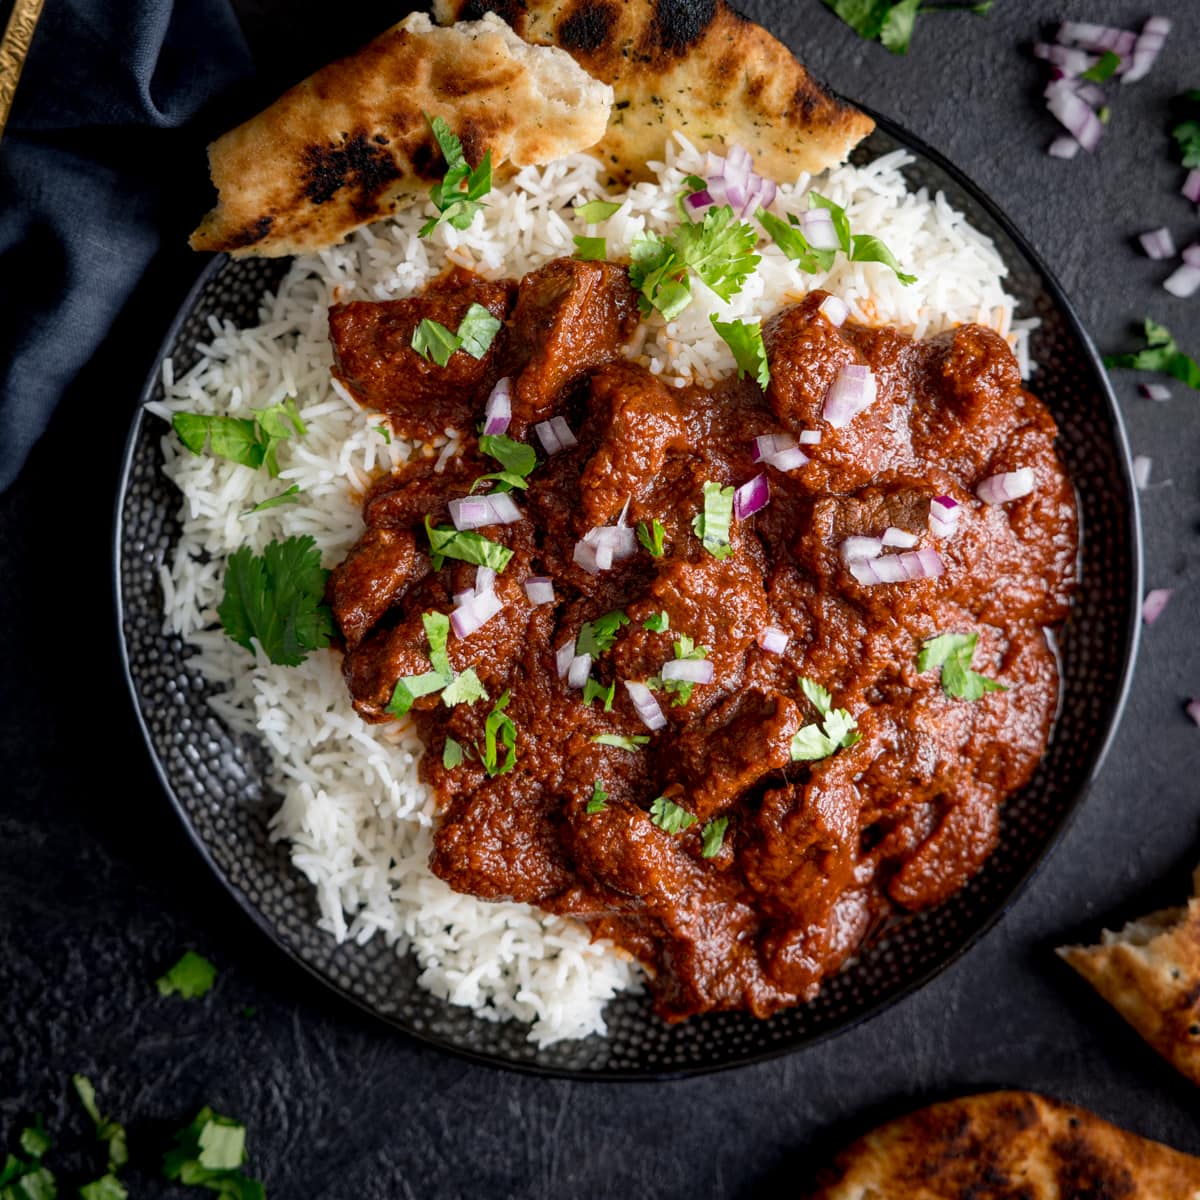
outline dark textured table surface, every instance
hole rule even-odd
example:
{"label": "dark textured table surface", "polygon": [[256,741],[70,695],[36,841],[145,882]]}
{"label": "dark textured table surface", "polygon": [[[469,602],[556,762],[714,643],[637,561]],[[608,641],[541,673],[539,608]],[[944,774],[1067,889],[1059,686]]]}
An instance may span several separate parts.
{"label": "dark textured table surface", "polygon": [[[997,1086],[1031,1087],[1086,1106],[1137,1131],[1200,1154],[1199,1097],[1054,959],[1053,945],[1182,895],[1200,851],[1200,730],[1186,720],[1182,703],[1200,688],[1200,396],[1176,384],[1170,403],[1141,401],[1130,373],[1115,374],[1134,452],[1153,455],[1156,486],[1142,495],[1147,585],[1179,588],[1164,617],[1145,634],[1127,712],[1102,775],[1061,844],[1000,925],[935,982],[868,1023],[812,1049],[748,1069],[678,1083],[605,1085],[537,1079],[472,1065],[404,1040],[330,997],[256,933],[201,865],[162,795],[139,738],[116,658],[108,541],[120,446],[140,383],[166,322],[199,265],[180,251],[164,253],[107,347],[71,392],[17,484],[0,499],[0,1067],[0,1133],[10,1142],[25,1116],[39,1109],[63,1135],[65,1162],[87,1171],[84,1120],[67,1099],[69,1074],[81,1070],[97,1083],[105,1109],[128,1121],[135,1159],[152,1163],[168,1132],[207,1102],[247,1123],[252,1167],[277,1197],[746,1197],[791,1192],[804,1165],[868,1123],[940,1097]],[[1177,23],[1157,69],[1138,86],[1117,88],[1111,125],[1097,154],[1062,163],[1043,154],[1056,129],[1040,105],[1044,71],[1027,51],[1042,22],[1067,17],[1136,26],[1147,10],[1114,0],[1056,6],[999,0],[990,16],[923,15],[907,59],[862,42],[813,0],[742,4],[839,91],[892,116],[947,155],[996,198],[1057,274],[1103,350],[1132,345],[1131,322],[1148,314],[1169,325],[1185,349],[1200,355],[1200,299],[1175,300],[1158,287],[1167,270],[1138,254],[1130,240],[1138,231],[1167,223],[1182,246],[1200,235],[1196,210],[1177,193],[1183,176],[1169,138],[1168,99],[1199,82],[1200,4],[1162,0],[1155,6]],[[275,4],[248,0],[241,6],[272,86],[395,18],[364,2],[339,5],[348,23],[331,38],[328,8],[293,4],[283,33],[267,23]],[[216,989],[200,1002],[160,1001],[151,980],[186,947],[205,953],[221,968]],[[167,1194],[152,1175],[133,1172],[134,1195]]]}

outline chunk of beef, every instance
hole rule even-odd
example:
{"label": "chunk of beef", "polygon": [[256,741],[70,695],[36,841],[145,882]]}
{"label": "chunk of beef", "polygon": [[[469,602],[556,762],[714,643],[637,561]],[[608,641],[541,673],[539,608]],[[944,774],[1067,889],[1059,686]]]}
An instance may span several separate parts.
{"label": "chunk of beef", "polygon": [[353,649],[391,606],[401,597],[412,579],[415,556],[415,541],[410,533],[380,528],[367,529],[348,556],[330,575],[329,596],[335,619],[348,649]]}

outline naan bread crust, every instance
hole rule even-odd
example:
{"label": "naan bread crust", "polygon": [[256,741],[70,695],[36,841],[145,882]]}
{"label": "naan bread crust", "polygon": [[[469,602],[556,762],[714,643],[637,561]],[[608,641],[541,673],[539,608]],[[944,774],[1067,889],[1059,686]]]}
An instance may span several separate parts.
{"label": "naan bread crust", "polygon": [[493,11],[505,19],[527,41],[565,48],[588,73],[614,87],[614,114],[602,141],[591,149],[610,167],[617,181],[648,177],[645,163],[662,159],[670,135],[677,130],[702,149],[718,150],[736,142],[750,151],[758,171],[781,182],[793,182],[801,172],[816,173],[844,160],[854,145],[874,129],[871,118],[826,92],[778,39],[719,0],[434,0],[434,16],[444,24]]}
{"label": "naan bread crust", "polygon": [[351,56],[328,65],[292,89],[256,117],[221,137],[209,147],[210,170],[220,200],[189,239],[193,249],[271,256],[311,251],[339,243],[355,228],[391,213],[398,205],[423,196],[446,169],[423,113],[442,116],[462,140],[465,157],[474,167],[490,148],[494,166],[505,161],[518,166],[544,163],[592,145],[602,136],[611,111],[612,89],[588,76],[561,50],[527,45],[494,15],[448,29],[433,26],[426,14],[413,14]]}
{"label": "naan bread crust", "polygon": [[1116,1127],[1086,1110],[1029,1092],[1000,1091],[937,1104],[881,1126],[847,1148],[821,1177],[809,1200],[1165,1200],[1200,1200],[1200,1160]]}
{"label": "naan bread crust", "polygon": [[1104,932],[1101,945],[1061,947],[1057,953],[1087,980],[1153,1048],[1192,1081],[1200,1085],[1200,869],[1195,873],[1195,896],[1185,908],[1162,910],[1126,926],[1120,933]]}

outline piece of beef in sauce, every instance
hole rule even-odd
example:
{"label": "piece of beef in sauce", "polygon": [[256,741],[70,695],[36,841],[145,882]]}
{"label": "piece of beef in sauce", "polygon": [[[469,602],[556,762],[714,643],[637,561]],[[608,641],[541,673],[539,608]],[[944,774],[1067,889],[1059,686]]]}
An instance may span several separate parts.
{"label": "piece of beef in sauce", "polygon": [[[1063,620],[1074,582],[1074,496],[1053,448],[1054,421],[1021,386],[1009,348],[993,333],[971,325],[923,342],[892,330],[833,325],[819,313],[820,292],[766,322],[771,387],[730,379],[712,388],[667,386],[620,351],[634,327],[633,297],[621,267],[561,260],[525,277],[484,364],[451,362],[406,383],[409,360],[364,313],[335,327],[338,365],[367,360],[356,396],[389,412],[400,435],[423,436],[451,413],[464,436],[464,454],[441,467],[424,458],[375,483],[364,503],[365,535],[332,577],[331,597],[345,643],[345,676],[360,714],[381,721],[396,678],[430,670],[421,613],[451,611],[453,595],[474,585],[476,567],[454,560],[433,571],[422,522],[445,523],[448,503],[495,466],[471,437],[494,379],[513,378],[513,436],[534,444],[540,462],[514,498],[524,519],[478,531],[515,552],[495,584],[504,609],[468,638],[449,638],[451,667],[478,671],[490,700],[447,707],[436,694],[418,699],[410,715],[429,750],[421,764],[443,807],[431,867],[454,888],[490,899],[520,899],[581,920],[645,964],[659,1013],[672,1020],[710,1009],[745,1008],[761,1016],[808,997],[889,914],[942,902],[976,872],[997,841],[999,803],[1029,778],[1046,744],[1057,698],[1057,668],[1041,627]],[[855,579],[839,548],[849,535],[879,537],[888,526],[908,531],[946,563],[941,577],[867,588]],[[693,532],[706,482],[737,486],[766,469],[772,502],[730,530],[731,557],[714,558]],[[947,631],[979,634],[973,666],[1009,689],[968,702],[945,695],[937,672],[917,670],[921,641]],[[802,675],[821,683],[855,718],[861,741],[814,763],[791,761],[792,738],[823,719],[797,685]],[[663,526],[664,555],[638,554],[594,575],[574,562],[574,546],[589,529],[621,520]],[[655,679],[684,636],[714,665],[712,683],[655,693],[667,724],[649,735],[623,683]],[[590,666],[599,697],[588,702],[558,674],[556,653],[590,622],[617,609],[629,619]],[[840,368],[851,363],[869,364],[879,383],[875,404],[838,429],[823,419],[824,396]],[[492,703],[504,692],[518,741],[513,771],[489,776],[479,753]],[[752,461],[754,436],[817,429],[807,465],[785,474]],[[1006,506],[983,505],[974,490],[986,475],[1033,466],[1036,491]],[[545,457],[529,426],[561,414],[578,439],[573,448]],[[956,537],[935,539],[928,529],[929,500],[944,494],[961,504]],[[650,818],[656,798],[679,805],[693,821],[672,834]],[[556,604],[533,606],[522,585],[531,574],[553,578]],[[412,300],[396,336],[447,300],[438,292]],[[783,654],[764,653],[756,638],[770,624],[789,636]],[[460,766],[445,767],[441,753],[449,737],[468,750]],[[512,285],[485,284],[507,299]]]}

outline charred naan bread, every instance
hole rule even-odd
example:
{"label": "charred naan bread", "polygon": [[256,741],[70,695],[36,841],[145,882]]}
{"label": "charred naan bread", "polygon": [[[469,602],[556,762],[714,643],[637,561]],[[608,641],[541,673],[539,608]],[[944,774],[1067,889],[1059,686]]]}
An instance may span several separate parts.
{"label": "charred naan bread", "polygon": [[1156,1051],[1193,1082],[1200,1084],[1200,868],[1194,876],[1194,896],[1185,908],[1165,909],[1128,924],[1119,932],[1104,931],[1100,945],[1059,947],[1058,954],[1079,973],[1110,1003]]}
{"label": "charred naan bread", "polygon": [[843,160],[856,143],[873,130],[873,122],[860,111],[828,94],[778,40],[719,0],[434,0],[434,15],[442,24],[494,11],[528,41],[565,48],[590,75],[614,86],[614,114],[602,141],[592,149],[621,181],[647,176],[646,162],[662,159],[669,137],[678,130],[700,148],[719,150],[735,142],[750,151],[758,171],[782,182],[793,182],[801,172],[816,173]]}
{"label": "charred naan bread", "polygon": [[1086,1110],[1028,1092],[1010,1091],[978,1095],[928,1107],[879,1127],[846,1149],[820,1178],[808,1200],[1116,1200],[1200,1200],[1200,1160],[1118,1128]]}
{"label": "charred naan bread", "polygon": [[466,160],[475,167],[490,148],[494,165],[507,161],[517,166],[543,163],[590,146],[603,135],[611,111],[612,88],[589,77],[563,50],[528,45],[494,15],[450,28],[435,27],[423,13],[405,19],[353,55],[325,67],[290,90],[261,114],[216,140],[209,149],[210,171],[220,199],[190,238],[193,249],[271,256],[310,251],[340,243],[355,228],[389,214],[399,205],[427,194],[431,183],[443,176],[445,165],[424,114],[442,116],[461,139]]}

